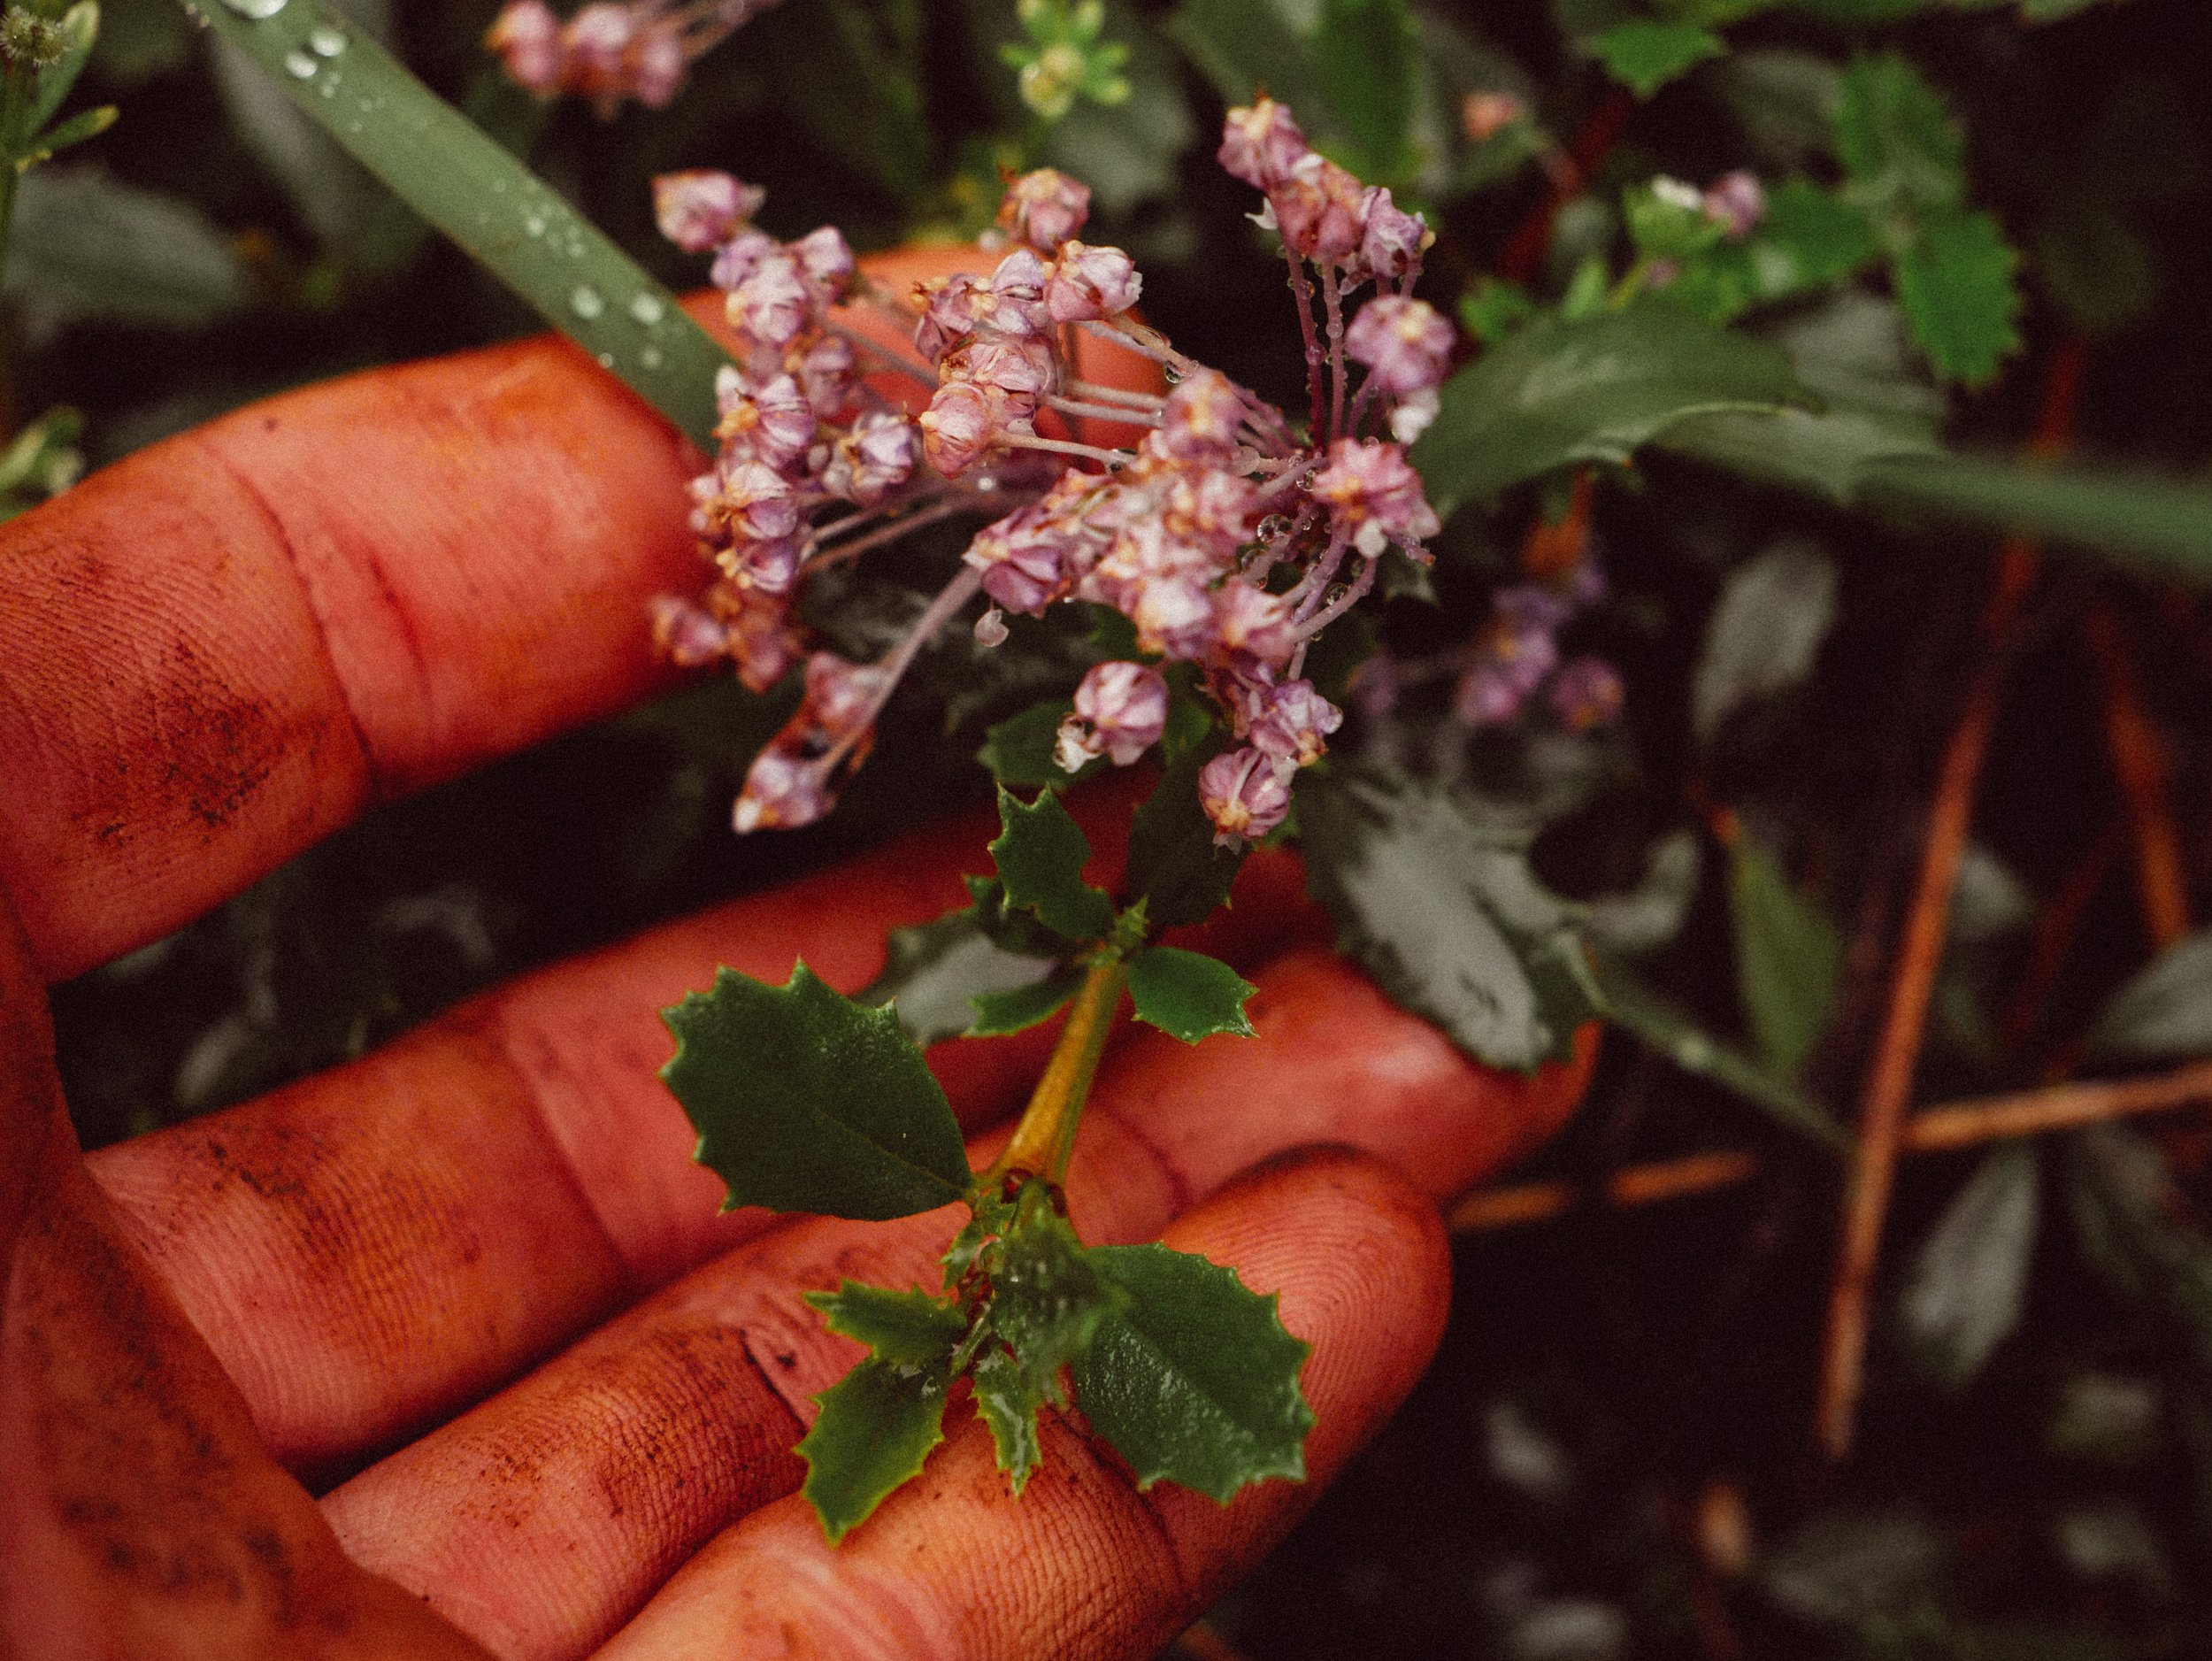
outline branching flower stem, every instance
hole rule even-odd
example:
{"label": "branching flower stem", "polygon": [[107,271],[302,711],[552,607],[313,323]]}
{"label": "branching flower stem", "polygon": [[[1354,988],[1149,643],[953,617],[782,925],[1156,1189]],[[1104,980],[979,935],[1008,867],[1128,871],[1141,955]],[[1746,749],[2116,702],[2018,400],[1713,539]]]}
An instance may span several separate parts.
{"label": "branching flower stem", "polygon": [[1066,1025],[1008,1145],[989,1172],[978,1180],[979,1188],[991,1189],[1010,1172],[1020,1171],[1045,1176],[1056,1186],[1064,1180],[1077,1126],[1127,981],[1127,963],[1117,951],[1092,963],[1070,1007]]}

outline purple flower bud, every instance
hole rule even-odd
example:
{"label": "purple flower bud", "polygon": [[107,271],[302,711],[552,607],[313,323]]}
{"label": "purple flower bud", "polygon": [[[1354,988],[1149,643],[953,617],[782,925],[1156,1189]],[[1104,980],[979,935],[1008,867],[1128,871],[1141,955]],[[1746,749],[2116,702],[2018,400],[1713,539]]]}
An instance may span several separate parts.
{"label": "purple flower bud", "polygon": [[814,732],[833,742],[864,731],[872,720],[877,707],[890,681],[887,672],[879,665],[856,665],[834,653],[818,650],[809,657],[805,669],[805,692],[802,711]]}
{"label": "purple flower bud", "polygon": [[1087,219],[1091,194],[1088,187],[1052,169],[1039,169],[1016,178],[1008,186],[997,215],[997,224],[1009,235],[1041,250],[1049,251],[1079,233]]}
{"label": "purple flower bud", "polygon": [[1377,281],[1402,280],[1418,272],[1422,255],[1433,239],[1421,216],[1398,208],[1387,187],[1372,187],[1366,193],[1364,203],[1365,231],[1362,244],[1362,259]]}
{"label": "purple flower bud", "polygon": [[1401,690],[1401,679],[1396,660],[1386,650],[1379,650],[1359,665],[1352,673],[1348,688],[1352,704],[1365,717],[1375,719],[1386,716],[1396,708]]}
{"label": "purple flower bud", "polygon": [[753,457],[780,473],[787,473],[803,462],[815,436],[816,419],[812,408],[791,376],[780,373],[757,385],[726,365],[718,373],[716,386],[720,419],[715,434],[734,455]]}
{"label": "purple flower bud", "polygon": [[798,528],[801,507],[793,484],[767,464],[745,456],[726,459],[703,482],[709,488],[702,499],[710,522],[740,540],[767,542],[788,537]]}
{"label": "purple flower bud", "polygon": [[1263,836],[1283,822],[1290,807],[1290,782],[1296,771],[1295,764],[1248,747],[1228,751],[1212,759],[1200,772],[1198,785],[1202,806],[1217,829],[1217,842],[1227,843]]}
{"label": "purple flower bud", "polygon": [[719,659],[729,650],[729,632],[717,618],[690,602],[676,596],[658,595],[648,603],[655,650],[677,665],[687,668],[703,667]]}
{"label": "purple flower bud", "polygon": [[1245,734],[1250,744],[1266,755],[1291,759],[1301,765],[1310,764],[1326,750],[1325,737],[1338,729],[1343,719],[1341,710],[1319,696],[1310,681],[1302,679],[1285,682],[1268,690],[1261,699],[1258,712]]}
{"label": "purple flower bud", "polygon": [[[1133,764],[1162,736],[1169,702],[1165,681],[1155,669],[1137,663],[1116,661],[1096,665],[1087,673],[1075,693],[1073,711],[1059,728],[1058,750],[1062,770],[1072,773],[1102,750],[1118,767]],[[1079,757],[1071,765],[1069,756]]]}
{"label": "purple flower bud", "polygon": [[1012,419],[1025,420],[1033,417],[1042,396],[1055,387],[1059,366],[1052,350],[1043,340],[978,336],[947,357],[940,365],[941,381],[965,381],[1001,395]]}
{"label": "purple flower bud", "polygon": [[1348,531],[1355,546],[1367,558],[1378,558],[1387,542],[1394,540],[1412,551],[1440,527],[1438,519],[1423,496],[1420,478],[1406,460],[1401,445],[1344,438],[1329,447],[1329,465],[1317,474],[1310,488],[1313,498],[1329,507],[1338,528]]}
{"label": "purple flower bud", "polygon": [[1234,665],[1255,665],[1272,671],[1286,662],[1298,646],[1292,604],[1285,596],[1270,594],[1252,582],[1233,579],[1221,584],[1213,593],[1213,649],[1217,658]]}
{"label": "purple flower bud", "polygon": [[[724,172],[701,169],[674,172],[657,176],[653,181],[656,219],[662,235],[687,253],[703,253],[730,241],[748,223],[764,201],[764,192]],[[534,4],[536,0],[521,0],[522,4]]]}
{"label": "purple flower bud", "polygon": [[1451,325],[1422,300],[1383,295],[1368,302],[1353,318],[1345,335],[1345,350],[1354,360],[1369,367],[1377,388],[1397,396],[1432,388],[1441,381],[1448,366],[1455,335]]}
{"label": "purple flower bud", "polygon": [[729,323],[752,342],[781,349],[795,341],[811,321],[812,302],[795,259],[779,250],[761,257],[755,267],[727,294],[726,311]]}
{"label": "purple flower bud", "polygon": [[834,420],[851,399],[855,376],[855,356],[850,343],[840,335],[826,335],[806,345],[793,369],[800,388],[818,418],[825,421]]}
{"label": "purple flower bud", "polygon": [[834,802],[828,787],[827,770],[818,761],[790,753],[772,743],[755,758],[733,809],[733,823],[740,834],[761,828],[796,827],[814,822],[828,811]]}
{"label": "purple flower bud", "polygon": [[638,34],[639,21],[630,8],[613,0],[593,0],[570,18],[563,31],[565,78],[579,90],[591,96],[620,91],[625,80],[624,57]]}
{"label": "purple flower bud", "polygon": [[1233,384],[1217,371],[1202,370],[1186,378],[1169,394],[1162,412],[1162,425],[1148,442],[1157,452],[1177,462],[1224,465],[1234,458],[1244,407]]}
{"label": "purple flower bud", "polygon": [[1171,536],[1206,547],[1226,563],[1249,540],[1256,488],[1249,481],[1216,467],[1179,469],[1168,478],[1158,492],[1158,514],[1163,529]]}
{"label": "purple flower bud", "polygon": [[1546,695],[1554,712],[1563,723],[1576,731],[1587,731],[1614,723],[1619,718],[1624,696],[1622,681],[1615,667],[1601,657],[1584,655],[1563,665]]}
{"label": "purple flower bud", "polygon": [[821,304],[834,304],[843,300],[855,274],[855,258],[843,235],[833,227],[824,226],[787,245],[806,281],[816,289]]}
{"label": "purple flower bud", "polygon": [[1009,610],[1031,615],[1041,614],[1048,604],[1064,596],[1072,585],[1071,543],[1067,528],[1045,507],[1050,497],[1017,511],[978,532],[963,556],[964,562],[982,573],[982,587],[993,601]]}
{"label": "purple flower bud", "polygon": [[519,86],[542,98],[558,90],[563,67],[559,20],[542,0],[511,0],[499,14],[483,41],[487,49],[500,57],[510,77]]}
{"label": "purple flower bud", "polygon": [[743,686],[756,693],[766,692],[796,663],[799,642],[788,596],[773,594],[726,581],[718,583],[708,596],[710,609],[728,631],[728,650]]}
{"label": "purple flower bud", "polygon": [[1527,107],[1518,96],[1509,92],[1484,90],[1467,93],[1461,108],[1462,127],[1468,137],[1480,144],[1528,115]]}
{"label": "purple flower bud", "polygon": [[924,453],[931,466],[947,478],[956,478],[978,463],[1004,436],[1011,415],[1002,394],[967,381],[952,381],[941,385],[918,422],[924,435]]}
{"label": "purple flower bud", "polygon": [[864,507],[873,507],[910,477],[917,457],[914,425],[905,417],[888,411],[865,412],[856,420],[849,434],[837,444],[822,475],[822,488],[829,494]]}
{"label": "purple flower bud", "polygon": [[802,550],[795,538],[785,537],[766,542],[739,541],[718,552],[717,562],[727,578],[739,587],[774,596],[788,596],[794,588],[802,562]]}
{"label": "purple flower bud", "polygon": [[1118,248],[1090,246],[1071,240],[1063,246],[1045,283],[1044,296],[1048,314],[1056,324],[1102,319],[1124,311],[1137,302],[1142,281],[1128,255]]}
{"label": "purple flower bud", "polygon": [[1724,227],[1728,238],[1740,241],[1765,219],[1767,209],[1766,195],[1756,174],[1747,170],[1735,170],[1723,176],[1706,189],[1701,197],[1701,209],[1708,219]]}
{"label": "purple flower bud", "polygon": [[1320,265],[1343,262],[1360,251],[1366,232],[1366,190],[1351,173],[1315,151],[1301,157],[1268,196],[1286,245],[1303,258]]}
{"label": "purple flower bud", "polygon": [[689,62],[680,25],[670,19],[660,19],[648,25],[626,55],[626,92],[645,108],[659,110],[672,103],[684,83]]}
{"label": "purple flower bud", "polygon": [[1311,149],[1287,109],[1263,95],[1250,106],[1230,109],[1225,121],[1223,141],[1216,158],[1225,172],[1263,192],[1271,193]]}
{"label": "purple flower bud", "polygon": [[1127,614],[1135,627],[1141,650],[1178,659],[1193,659],[1202,654],[1215,631],[1214,608],[1207,590],[1198,582],[1185,577],[1163,575],[1141,583]]}
{"label": "purple flower bud", "polygon": [[921,315],[915,335],[916,350],[932,365],[937,365],[946,354],[972,335],[976,326],[976,307],[972,296],[980,286],[974,278],[962,273],[915,284],[912,297]]}
{"label": "purple flower bud", "polygon": [[741,227],[718,249],[709,278],[710,284],[726,294],[739,287],[765,258],[780,251],[780,244],[765,234],[749,227]]}
{"label": "purple flower bud", "polygon": [[1527,692],[1507,670],[1489,660],[1479,660],[1463,673],[1454,693],[1453,714],[1463,725],[1475,728],[1508,725],[1517,717]]}

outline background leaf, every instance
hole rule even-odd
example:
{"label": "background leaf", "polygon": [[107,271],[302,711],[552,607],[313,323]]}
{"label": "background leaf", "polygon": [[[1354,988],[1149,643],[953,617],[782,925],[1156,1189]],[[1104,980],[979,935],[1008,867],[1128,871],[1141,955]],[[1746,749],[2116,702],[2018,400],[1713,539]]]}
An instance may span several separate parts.
{"label": "background leaf", "polygon": [[39,168],[20,178],[5,272],[7,296],[19,310],[27,335],[49,337],[71,323],[104,321],[178,330],[203,328],[245,309],[254,298],[253,288],[223,234],[196,207],[179,198],[111,180],[94,167]]}
{"label": "background leaf", "polygon": [[2091,1055],[2105,1059],[2144,1061],[2212,1054],[2212,931],[2199,931],[2171,946],[2120,988],[2101,1011],[2086,1041]]}
{"label": "background leaf", "polygon": [[1782,542],[1729,575],[1709,623],[1693,688],[1693,729],[1701,742],[1709,742],[1728,715],[1741,704],[1771,695],[1806,680],[1834,618],[1837,576],[1832,561],[1808,542]]}
{"label": "background leaf", "polygon": [[974,1016],[967,1033],[975,1036],[1005,1035],[1027,1029],[1050,1018],[1067,1004],[1083,981],[1080,970],[1064,969],[1039,981],[1002,991],[978,993],[971,998]]}
{"label": "background leaf", "polygon": [[1725,55],[1725,43],[1705,28],[1695,24],[1638,19],[1609,30],[1595,41],[1597,55],[1612,78],[1631,88],[1640,98],[1648,99],[1663,86],[1683,76],[1700,63]]}
{"label": "background leaf", "polygon": [[2020,347],[2016,321],[2024,304],[2015,278],[2020,258],[2007,243],[1994,219],[1984,213],[1947,213],[1932,217],[1917,236],[1898,254],[1895,267],[1899,296],[1916,340],[1941,375],[1972,388],[1993,379],[2001,360]]}
{"label": "background leaf", "polygon": [[1369,183],[1401,183],[1412,166],[1410,132],[1419,75],[1418,35],[1408,0],[1322,0],[1311,52],[1334,127],[1348,142],[1344,163]]}
{"label": "background leaf", "polygon": [[1128,983],[1137,1018],[1190,1044],[1219,1032],[1250,1037],[1253,1032],[1242,1005],[1256,990],[1228,965],[1200,952],[1156,945],[1139,952],[1128,964]]}
{"label": "background leaf", "polygon": [[1922,1374],[1951,1391],[1962,1390],[1977,1376],[1994,1349],[2017,1327],[2024,1307],[2039,1215],[2038,1165],[2032,1142],[2016,1141],[1990,1152],[1929,1234],[1909,1270],[1897,1303],[1898,1328],[1905,1354]]}
{"label": "background leaf", "polygon": [[1201,922],[1226,903],[1246,848],[1225,849],[1216,844],[1216,831],[1199,803],[1196,776],[1211,753],[1202,747],[1189,751],[1164,767],[1158,784],[1132,816],[1126,882],[1132,903],[1143,902],[1148,925],[1161,929]]}
{"label": "background leaf", "polygon": [[701,1134],[696,1157],[729,1184],[725,1210],[745,1204],[879,1221],[933,1209],[964,1196],[971,1179],[960,1133],[941,1090],[890,1011],[869,1008],[834,992],[801,963],[782,989],[721,968],[710,992],[688,996],[662,1016],[678,1042],[677,1053],[660,1073]]}
{"label": "background leaf", "polygon": [[1059,964],[1058,957],[1028,956],[1003,950],[983,934],[973,905],[923,924],[891,932],[885,970],[854,1001],[872,1006],[890,1003],[902,1027],[915,1043],[923,1047],[967,1033],[977,1020],[976,998],[1038,988],[1049,980]]}
{"label": "background leaf", "polygon": [[840,1382],[816,1396],[820,1410],[813,1426],[795,1450],[810,1467],[803,1492],[816,1511],[832,1545],[872,1513],[882,1500],[920,1471],[929,1451],[943,1440],[942,1419],[949,1381],[943,1368],[901,1369],[873,1358],[860,1362]]}
{"label": "background leaf", "polygon": [[1795,1080],[1827,1027],[1840,985],[1843,955],[1841,935],[1825,912],[1792,883],[1773,857],[1745,834],[1731,849],[1730,899],[1735,931],[1739,994],[1763,1059],[1777,1077]]}
{"label": "background leaf", "polygon": [[1303,1439],[1315,1420],[1298,1385],[1298,1373],[1310,1348],[1281,1327],[1273,1295],[1263,1297],[1246,1290],[1233,1271],[1197,1256],[1149,1244],[1093,1249],[1087,1256],[1103,1279],[1126,1295],[1126,1304],[1105,1315],[1074,1368],[1079,1403],[1090,1424],[1132,1466],[1141,1489],[1164,1478],[1227,1503],[1242,1485],[1272,1476],[1303,1479]]}

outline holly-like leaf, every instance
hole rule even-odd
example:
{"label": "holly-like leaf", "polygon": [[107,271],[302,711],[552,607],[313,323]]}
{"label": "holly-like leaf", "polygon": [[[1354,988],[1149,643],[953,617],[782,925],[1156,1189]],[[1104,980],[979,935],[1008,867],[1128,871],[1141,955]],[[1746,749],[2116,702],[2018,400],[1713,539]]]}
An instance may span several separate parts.
{"label": "holly-like leaf", "polygon": [[885,970],[854,1001],[869,1005],[890,1004],[904,1032],[923,1048],[944,1039],[983,1030],[977,1026],[980,1001],[1038,994],[1050,982],[1060,962],[1059,954],[1028,955],[1003,949],[984,932],[974,904],[923,924],[892,931]]}
{"label": "holly-like leaf", "polygon": [[1033,983],[1002,991],[979,994],[970,999],[974,1017],[966,1032],[972,1036],[1004,1035],[1023,1031],[1050,1018],[1067,1004],[1083,982],[1080,970],[1064,969]]}
{"label": "holly-like leaf", "polygon": [[1275,1296],[1250,1293],[1230,1270],[1197,1256],[1152,1244],[1094,1249],[1087,1255],[1102,1278],[1126,1294],[1126,1304],[1106,1314],[1073,1368],[1079,1403],[1090,1424],[1131,1465],[1141,1489],[1164,1478],[1227,1503],[1242,1485],[1274,1476],[1303,1480],[1303,1441],[1315,1419],[1299,1388],[1298,1373],[1310,1347],[1283,1330]]}
{"label": "holly-like leaf", "polygon": [[1256,990],[1229,965],[1203,953],[1156,945],[1138,953],[1128,965],[1128,983],[1137,1018],[1189,1044],[1220,1032],[1249,1037],[1254,1033],[1242,1005]]}
{"label": "holly-like leaf", "polygon": [[1909,60],[1893,53],[1857,57],[1846,69],[1833,122],[1837,151],[1857,197],[1878,216],[1957,206],[1964,196],[1964,137],[1944,97]]}
{"label": "holly-like leaf", "polygon": [[1036,1416],[1043,1400],[1026,1371],[1008,1350],[995,1347],[978,1357],[971,1374],[976,1410],[993,1434],[999,1469],[1008,1475],[1010,1489],[1018,1496],[1041,1459]]}
{"label": "holly-like leaf", "polygon": [[1973,388],[1993,378],[2001,361],[2020,347],[2016,321],[2024,303],[2016,281],[2020,256],[2009,246],[1994,219],[1986,213],[1954,211],[1931,215],[1917,235],[1895,258],[1897,292],[1915,338],[1939,374]]}
{"label": "holly-like leaf", "polygon": [[1709,742],[1726,717],[1738,707],[1799,683],[1808,676],[1834,616],[1837,575],[1833,562],[1810,543],[1786,540],[1730,574],[1710,619],[1693,687],[1693,730],[1701,742]]}
{"label": "holly-like leaf", "polygon": [[972,897],[972,907],[979,931],[999,950],[1014,955],[1042,958],[1056,963],[1065,961],[1080,944],[1045,927],[1032,912],[1009,905],[1003,883],[997,877],[985,878],[969,874],[962,879]]}
{"label": "holly-like leaf", "polygon": [[835,1292],[807,1292],[804,1299],[824,1315],[829,1330],[869,1345],[878,1361],[896,1369],[917,1369],[945,1365],[967,1333],[968,1320],[951,1301],[913,1289],[899,1290],[844,1280]]}
{"label": "holly-like leaf", "polygon": [[1631,88],[1640,99],[1648,99],[1664,86],[1687,73],[1700,63],[1725,55],[1725,42],[1708,30],[1694,24],[1639,19],[1620,26],[1600,36],[1595,42],[1597,54],[1611,78]]}
{"label": "holly-like leaf", "polygon": [[1543,889],[1526,863],[1526,834],[1479,823],[1470,804],[1441,787],[1376,768],[1302,774],[1297,792],[1309,885],[1336,921],[1340,948],[1364,964],[1399,1004],[1436,1022],[1462,1049],[1493,1065],[1532,1071],[1544,1061],[1571,1057],[1575,1030],[1603,1004],[1570,907]]}
{"label": "holly-like leaf", "polygon": [[801,964],[781,989],[723,968],[707,994],[693,994],[662,1014],[679,1047],[660,1074],[700,1134],[695,1157],[728,1183],[725,1211],[746,1204],[879,1221],[936,1208],[965,1196],[971,1178],[959,1130],[942,1091],[889,1009],[872,1009],[841,996]]}
{"label": "holly-like leaf", "polygon": [[1043,702],[989,727],[978,757],[1002,787],[1064,788],[1105,768],[1110,764],[1103,755],[1094,757],[1072,774],[1061,769],[1056,758],[1056,734],[1062,720],[1073,711],[1071,698]]}
{"label": "holly-like leaf", "polygon": [[1158,785],[1132,817],[1126,880],[1133,900],[1145,904],[1148,923],[1162,928],[1201,922],[1226,902],[1246,850],[1217,846],[1215,828],[1199,803],[1196,777],[1210,755],[1202,747],[1190,750],[1164,767]]}
{"label": "holly-like leaf", "polygon": [[1923,1375],[1948,1390],[1960,1390],[1971,1382],[1995,1348],[2016,1327],[2024,1310],[2039,1217],[2038,1165],[2033,1145],[2022,1142],[2000,1146],[1987,1157],[1928,1235],[1909,1273],[1897,1305],[1900,1336],[1907,1357]]}
{"label": "holly-like leaf", "polygon": [[1586,461],[1626,462],[1637,447],[1686,417],[1722,411],[1770,411],[1805,401],[1807,395],[1783,354],[1759,340],[1709,327],[1686,309],[1658,299],[1571,321],[1545,319],[1504,338],[1446,382],[1437,419],[1411,451],[1432,504],[1440,514],[1562,465]]}
{"label": "holly-like leaf", "polygon": [[942,1418],[950,1381],[944,1368],[902,1369],[872,1358],[860,1362],[843,1380],[815,1397],[820,1410],[815,1424],[795,1450],[810,1467],[802,1492],[814,1509],[832,1545],[869,1516],[886,1496],[919,1473],[929,1451],[943,1440]]}
{"label": "holly-like leaf", "polygon": [[1747,835],[1740,837],[1731,850],[1730,896],[1734,924],[1740,996],[1763,1060],[1777,1077],[1795,1080],[1826,1028],[1840,987],[1844,952],[1840,934],[1824,911],[1792,884],[1775,858]]}
{"label": "holly-like leaf", "polygon": [[2100,1059],[2133,1061],[2173,1059],[2212,1053],[2212,929],[2193,934],[2169,948],[2116,993],[2095,1020],[2087,1041],[2090,1053]]}
{"label": "holly-like leaf", "polygon": [[1046,791],[1028,805],[1002,787],[998,796],[1002,834],[989,845],[1009,907],[1031,911],[1044,926],[1075,942],[1102,939],[1113,927],[1113,906],[1104,892],[1084,882],[1081,873],[1090,852],[1087,839],[1053,792]]}
{"label": "holly-like leaf", "polygon": [[990,1318],[993,1329],[1012,1350],[1039,1397],[1059,1396],[1058,1373],[1089,1345],[1101,1320],[1125,1300],[1101,1273],[1067,1221],[1045,1199],[1041,1185],[1030,1186],[1016,1219],[1005,1230],[988,1264],[993,1290]]}

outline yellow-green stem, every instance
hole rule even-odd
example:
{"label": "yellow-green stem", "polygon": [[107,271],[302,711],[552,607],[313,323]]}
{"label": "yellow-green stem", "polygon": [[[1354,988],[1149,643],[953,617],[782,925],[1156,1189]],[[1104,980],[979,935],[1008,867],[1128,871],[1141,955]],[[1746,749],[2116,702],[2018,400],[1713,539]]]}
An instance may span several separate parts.
{"label": "yellow-green stem", "polygon": [[1043,1176],[1056,1184],[1064,1180],[1076,1128],[1127,980],[1127,964],[1118,955],[1092,964],[1071,1004],[1066,1025],[1010,1142],[981,1185],[987,1188],[1013,1170]]}

